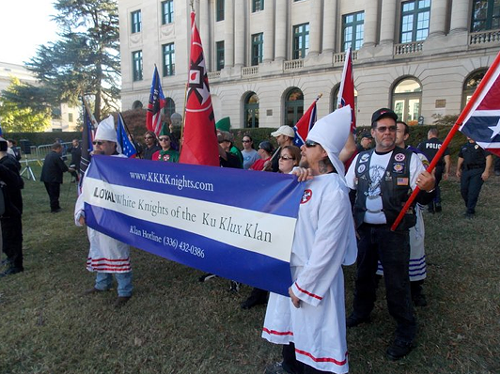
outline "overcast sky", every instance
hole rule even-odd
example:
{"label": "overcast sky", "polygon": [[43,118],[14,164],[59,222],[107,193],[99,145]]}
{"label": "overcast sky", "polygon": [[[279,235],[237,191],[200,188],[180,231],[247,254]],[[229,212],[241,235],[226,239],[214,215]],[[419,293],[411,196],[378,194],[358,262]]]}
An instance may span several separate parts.
{"label": "overcast sky", "polygon": [[50,16],[56,13],[52,5],[55,0],[0,0],[0,62],[5,62],[17,64],[23,64],[23,62],[28,61],[36,54],[37,47],[51,41],[57,40],[56,28],[56,24],[52,21]]}

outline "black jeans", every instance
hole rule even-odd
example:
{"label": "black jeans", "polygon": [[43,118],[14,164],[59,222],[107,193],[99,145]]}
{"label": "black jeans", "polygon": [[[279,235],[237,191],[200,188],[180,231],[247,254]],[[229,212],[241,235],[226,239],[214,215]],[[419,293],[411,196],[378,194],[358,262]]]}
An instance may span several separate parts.
{"label": "black jeans", "polygon": [[442,179],[442,178],[444,171],[444,166],[436,166],[435,171],[435,194],[434,203],[439,204],[441,203],[441,193],[439,184]]}
{"label": "black jeans", "polygon": [[321,371],[303,363],[296,360],[294,342],[287,345],[283,345],[282,353],[283,361],[282,365],[285,370],[289,373],[294,374],[320,374],[324,373],[327,374],[332,372]]}
{"label": "black jeans", "polygon": [[481,176],[485,169],[478,168],[480,169],[463,170],[461,177],[461,194],[464,200],[465,205],[467,209],[468,214],[475,214],[475,209],[478,199],[483,183]]}
{"label": "black jeans", "polygon": [[2,217],[1,219],[2,237],[3,251],[6,255],[11,267],[23,269],[23,262],[22,243],[23,239],[22,230],[22,219],[20,214],[7,217]]}
{"label": "black jeans", "polygon": [[48,183],[50,182],[45,182],[45,187],[50,199],[50,205],[51,211],[54,211],[60,209],[59,200],[60,192],[60,188],[61,184],[56,182]]}
{"label": "black jeans", "polygon": [[360,237],[358,244],[357,271],[354,299],[354,316],[360,318],[367,318],[373,309],[376,298],[376,290],[377,282],[376,278],[377,264],[379,259],[384,269],[384,278],[386,289],[386,296],[389,313],[397,321],[396,339],[408,344],[414,340],[416,333],[416,324],[411,297],[409,277],[409,264],[410,252],[408,231],[390,231],[390,225],[380,225],[362,224],[358,230]]}

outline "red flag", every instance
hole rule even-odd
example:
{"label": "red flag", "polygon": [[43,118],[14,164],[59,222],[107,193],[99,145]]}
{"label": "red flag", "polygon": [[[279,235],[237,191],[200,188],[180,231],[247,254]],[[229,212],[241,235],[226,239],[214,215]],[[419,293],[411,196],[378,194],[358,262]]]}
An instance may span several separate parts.
{"label": "red flag", "polygon": [[152,83],[147,111],[146,118],[146,126],[148,131],[152,131],[158,136],[161,130],[161,109],[165,106],[166,102],[165,97],[162,90],[159,74],[156,65],[155,65]]}
{"label": "red flag", "polygon": [[341,84],[339,90],[338,97],[337,108],[341,108],[347,105],[351,105],[351,116],[352,120],[351,125],[351,130],[354,134],[356,130],[355,108],[354,101],[355,103],[354,86],[353,72],[352,63],[352,56],[351,49],[350,46],[345,55],[344,67],[342,75]]}
{"label": "red flag", "polygon": [[219,166],[219,155],[214,116],[209,87],[208,79],[201,41],[195,22],[195,13],[191,12],[191,41],[190,66],[187,97],[186,104],[185,125],[183,133],[183,142],[179,162],[183,163],[215,166]]}
{"label": "red flag", "polygon": [[[490,152],[500,156],[500,81],[500,52],[492,65],[484,76],[470,101],[470,106],[468,105],[464,110],[466,117],[459,129],[463,133],[467,136],[475,140],[478,145]],[[467,107],[471,109],[466,112]]]}
{"label": "red flag", "polygon": [[320,94],[311,105],[306,112],[302,116],[299,120],[294,127],[295,133],[294,144],[300,148],[304,143],[307,137],[308,133],[314,125],[317,120],[317,110],[316,105],[317,101],[321,98],[322,94]]}

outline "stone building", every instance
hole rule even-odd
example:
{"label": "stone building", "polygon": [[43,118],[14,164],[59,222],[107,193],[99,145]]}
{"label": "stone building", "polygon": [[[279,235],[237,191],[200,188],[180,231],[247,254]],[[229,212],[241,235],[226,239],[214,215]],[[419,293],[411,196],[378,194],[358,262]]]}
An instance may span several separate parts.
{"label": "stone building", "polygon": [[[229,116],[233,128],[256,127],[277,127],[283,124],[293,125],[318,95],[324,94],[318,103],[318,117],[324,116],[334,109],[343,67],[344,52],[350,45],[353,50],[353,71],[357,98],[356,109],[358,125],[369,125],[371,113],[379,107],[391,107],[405,120],[411,124],[421,123],[430,124],[439,116],[458,115],[500,49],[500,5],[494,0],[195,0],[193,4],[204,50],[216,120]],[[154,64],[158,66],[162,85],[167,101],[166,114],[183,113],[188,70],[190,35],[190,0],[119,0],[122,77],[122,106],[124,110],[147,105]]]}

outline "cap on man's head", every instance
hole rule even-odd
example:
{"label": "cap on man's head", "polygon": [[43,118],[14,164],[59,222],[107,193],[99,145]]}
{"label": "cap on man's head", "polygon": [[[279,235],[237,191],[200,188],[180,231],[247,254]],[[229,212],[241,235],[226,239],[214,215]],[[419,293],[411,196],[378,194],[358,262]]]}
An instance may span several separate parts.
{"label": "cap on man's head", "polygon": [[372,125],[379,120],[383,118],[391,118],[395,121],[397,121],[398,116],[395,112],[390,109],[386,108],[381,108],[374,112],[372,116],[371,121]]}
{"label": "cap on man's head", "polygon": [[372,136],[370,132],[365,131],[365,133],[364,131],[361,135],[361,139],[365,138],[372,139]]}
{"label": "cap on man's head", "polygon": [[218,135],[217,134],[218,143],[220,143],[224,141],[227,141],[232,143],[234,138],[233,136],[230,132],[224,131],[220,131]]}
{"label": "cap on man's head", "polygon": [[276,137],[280,136],[278,135],[283,135],[287,136],[291,138],[295,138],[295,132],[293,128],[289,126],[285,125],[279,127],[278,130],[271,133],[271,136]]}
{"label": "cap on man's head", "polygon": [[169,136],[170,139],[172,137],[170,132],[169,130],[169,126],[167,122],[163,123],[159,136]]}
{"label": "cap on man's head", "polygon": [[99,123],[95,136],[96,141],[97,140],[103,140],[117,143],[117,135],[114,124],[114,119],[112,115],[111,115]]}
{"label": "cap on man's head", "polygon": [[263,141],[259,144],[259,148],[262,149],[267,152],[271,154],[272,152],[273,154],[273,148],[272,144],[268,141]]}
{"label": "cap on man's head", "polygon": [[4,151],[3,152],[7,151],[8,147],[8,145],[7,140],[6,140],[2,137],[0,137],[0,151]]}

